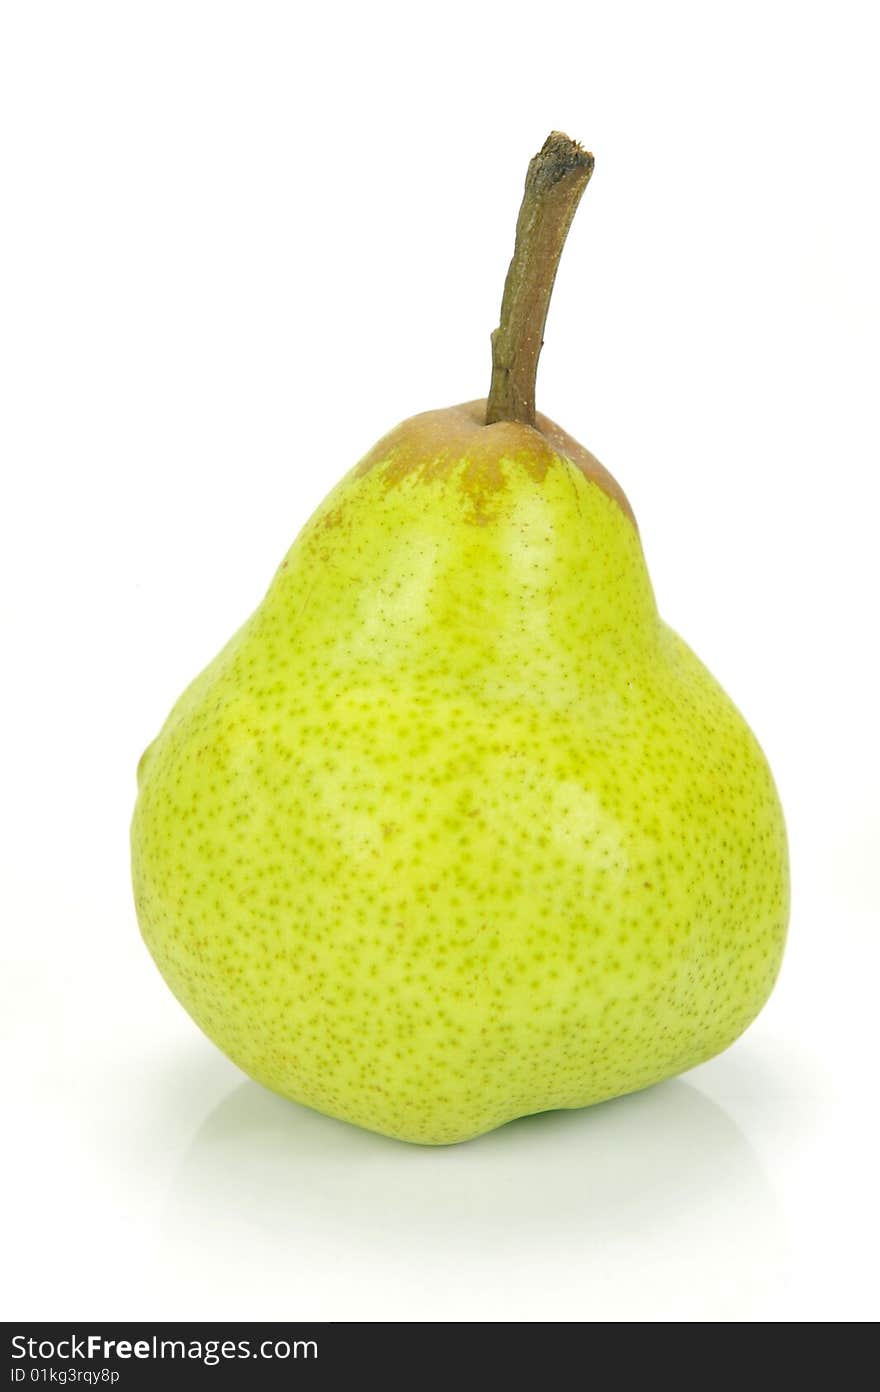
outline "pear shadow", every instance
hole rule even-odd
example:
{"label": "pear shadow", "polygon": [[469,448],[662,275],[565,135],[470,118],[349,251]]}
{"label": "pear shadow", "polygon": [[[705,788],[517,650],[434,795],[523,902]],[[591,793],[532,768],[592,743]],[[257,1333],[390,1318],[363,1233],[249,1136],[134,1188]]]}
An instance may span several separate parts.
{"label": "pear shadow", "polygon": [[689,1083],[678,1080],[583,1111],[545,1113],[521,1119],[462,1146],[426,1148],[388,1140],[290,1103],[247,1081],[235,1087],[204,1120],[177,1172],[167,1202],[160,1236],[169,1260],[189,1265],[217,1316],[226,1303],[244,1318],[249,1300],[255,1316],[349,1319],[716,1319],[762,1298],[763,1276],[786,1243],[778,1206],[758,1161],[741,1130],[721,1108]]}

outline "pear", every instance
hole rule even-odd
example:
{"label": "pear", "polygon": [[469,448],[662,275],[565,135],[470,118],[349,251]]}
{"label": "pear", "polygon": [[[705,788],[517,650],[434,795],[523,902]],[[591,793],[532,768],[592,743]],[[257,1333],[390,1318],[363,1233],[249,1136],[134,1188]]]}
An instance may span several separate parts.
{"label": "pear", "polygon": [[778,795],[761,749],[739,712],[693,652],[659,617],[633,513],[620,487],[590,453],[534,408],[534,384],[549,299],[565,235],[594,163],[590,154],[556,132],[531,163],[494,347],[490,398],[417,416],[394,429],[343,479],[299,534],[256,612],[185,692],[141,760],[132,835],[134,894],[143,937],[168,985],[202,1030],[250,1077],[298,1102],[389,1136],[427,1144],[458,1143],[527,1113],[595,1104],[683,1072],[728,1047],[766,1002],[781,963],[789,906],[786,836]]}

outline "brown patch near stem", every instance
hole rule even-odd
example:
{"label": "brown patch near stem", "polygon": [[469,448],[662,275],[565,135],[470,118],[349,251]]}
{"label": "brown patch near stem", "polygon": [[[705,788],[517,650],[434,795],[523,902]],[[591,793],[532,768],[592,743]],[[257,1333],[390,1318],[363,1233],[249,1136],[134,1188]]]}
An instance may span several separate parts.
{"label": "brown patch near stem", "polygon": [[589,451],[541,413],[537,413],[535,427],[508,420],[485,425],[486,401],[476,401],[449,408],[422,413],[401,423],[375,445],[355,469],[358,477],[382,464],[384,482],[391,488],[413,474],[426,483],[448,478],[464,463],[459,482],[474,501],[477,521],[486,520],[481,504],[506,486],[501,460],[505,458],[515,461],[538,484],[562,456],[609,496],[637,526],[631,506],[617,481]]}

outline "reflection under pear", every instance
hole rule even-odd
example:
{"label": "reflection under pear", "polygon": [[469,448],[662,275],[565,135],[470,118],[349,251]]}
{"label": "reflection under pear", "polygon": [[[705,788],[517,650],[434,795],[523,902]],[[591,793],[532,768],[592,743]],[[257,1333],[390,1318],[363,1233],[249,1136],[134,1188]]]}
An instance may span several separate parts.
{"label": "reflection under pear", "polygon": [[528,1320],[536,1283],[557,1297],[560,1319],[632,1318],[675,1319],[723,1318],[728,1298],[741,1308],[744,1289],[766,1303],[764,1271],[778,1268],[778,1250],[785,1240],[779,1208],[754,1153],[740,1129],[720,1107],[689,1083],[678,1080],[584,1111],[547,1113],[516,1121],[464,1145],[429,1149],[395,1142],[296,1106],[248,1081],[236,1086],[203,1121],[180,1167],[167,1201],[161,1238],[168,1261],[190,1265],[201,1295],[217,1316],[382,1319],[394,1318]]}

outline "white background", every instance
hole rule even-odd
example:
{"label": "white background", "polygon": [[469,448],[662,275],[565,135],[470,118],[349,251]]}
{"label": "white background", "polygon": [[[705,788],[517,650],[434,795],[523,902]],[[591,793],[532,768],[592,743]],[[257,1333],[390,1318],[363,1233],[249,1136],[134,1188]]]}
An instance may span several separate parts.
{"label": "white background", "polygon": [[[878,945],[877,535],[880,420],[877,11],[871,3],[464,4],[58,3],[7,0],[0,17],[0,393],[2,680],[4,1181],[6,1317],[585,1320],[861,1320],[878,1317],[877,1015]],[[775,996],[740,1044],[683,1079],[589,1112],[534,1118],[453,1150],[410,1148],[320,1117],[259,1090],[213,1049],[176,1005],[140,944],[129,889],[127,840],[136,761],[180,690],[256,604],[294,534],[338,477],[399,417],[486,393],[489,351],[526,163],[553,126],[579,137],[597,160],[559,275],[539,381],[539,404],[610,466],[634,501],[660,606],[747,713],[777,774],[791,833],[794,899],[789,951]]]}

